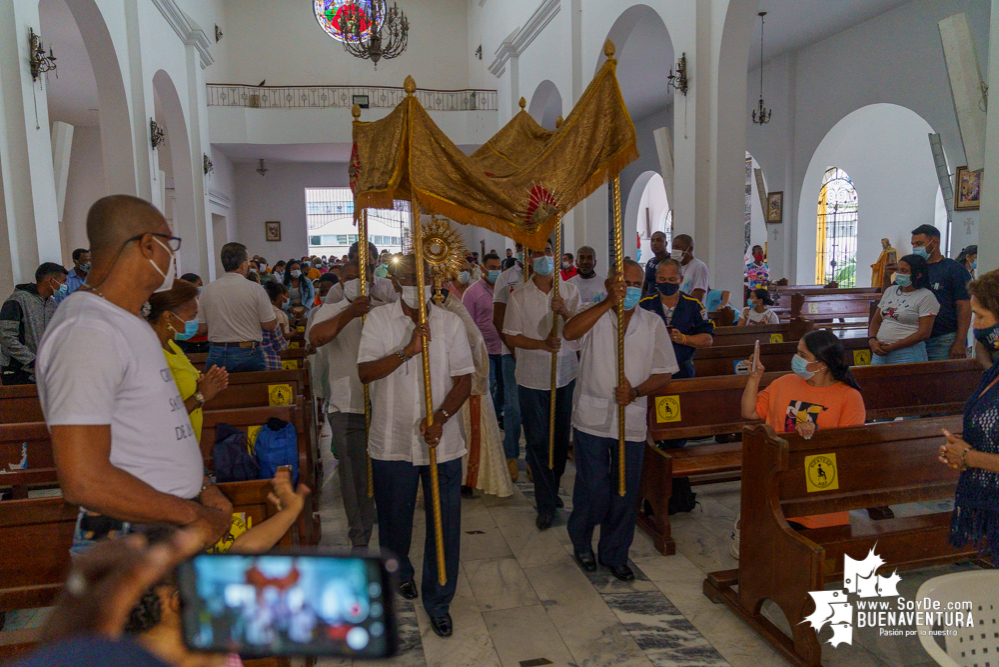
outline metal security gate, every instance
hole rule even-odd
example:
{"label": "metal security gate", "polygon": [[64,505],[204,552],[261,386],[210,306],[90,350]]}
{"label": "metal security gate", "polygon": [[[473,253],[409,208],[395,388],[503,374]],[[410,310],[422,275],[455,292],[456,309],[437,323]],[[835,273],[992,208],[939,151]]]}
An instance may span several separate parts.
{"label": "metal security gate", "polygon": [[842,169],[830,168],[825,175],[818,202],[816,252],[816,284],[838,283],[841,288],[856,287],[857,268],[856,264],[857,250],[858,196],[851,179]]}

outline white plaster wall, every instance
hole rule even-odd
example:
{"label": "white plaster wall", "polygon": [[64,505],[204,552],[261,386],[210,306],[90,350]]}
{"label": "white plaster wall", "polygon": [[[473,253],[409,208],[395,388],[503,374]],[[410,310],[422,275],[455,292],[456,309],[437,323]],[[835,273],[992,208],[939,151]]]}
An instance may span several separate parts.
{"label": "white plaster wall", "polygon": [[806,172],[798,212],[797,277],[800,284],[811,284],[815,279],[816,217],[818,197],[824,172],[832,166],[842,169],[849,175],[858,193],[858,287],[870,284],[869,266],[876,261],[881,251],[880,239],[887,237],[902,254],[909,254],[911,230],[922,224],[936,224],[938,184],[931,154],[924,144],[931,127],[915,113],[894,105],[881,104],[865,107],[848,115],[830,131],[815,152]]}
{"label": "white plaster wall", "polygon": [[[64,245],[70,254],[75,248],[89,248],[86,231],[86,219],[89,209],[95,201],[109,194],[104,173],[100,129],[96,127],[77,127],[74,132],[73,145],[70,163],[70,170],[67,187],[63,229],[67,237]],[[72,265],[71,254],[62,258],[63,264],[67,268]]]}
{"label": "white plaster wall", "polygon": [[[262,177],[255,172],[256,165],[240,163],[234,167],[235,201],[239,212],[233,240],[245,244],[251,254],[261,254],[273,264],[279,260],[302,256],[308,249],[305,189],[312,187],[346,187],[350,183],[345,163],[269,163],[267,176]],[[282,225],[282,242],[266,242],[264,233],[266,221],[280,221]]]}
{"label": "white plaster wall", "polygon": [[468,87],[468,65],[470,58],[465,37],[467,26],[465,0],[409,0],[401,7],[409,18],[410,29],[407,52],[395,59],[379,62],[377,72],[370,61],[358,59],[348,54],[340,42],[332,39],[322,30],[311,10],[311,3],[268,0],[225,0],[229,66],[229,82],[254,85],[266,78],[268,85],[333,85],[358,84],[401,87],[406,76],[412,74],[420,88],[459,89]]}

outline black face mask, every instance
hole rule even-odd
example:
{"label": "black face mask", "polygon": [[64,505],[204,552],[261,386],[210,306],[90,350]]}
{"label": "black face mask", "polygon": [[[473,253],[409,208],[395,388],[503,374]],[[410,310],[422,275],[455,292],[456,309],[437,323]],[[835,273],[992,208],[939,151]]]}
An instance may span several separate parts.
{"label": "black face mask", "polygon": [[664,296],[672,296],[676,294],[679,290],[680,286],[678,283],[667,283],[669,282],[661,283],[656,282],[656,286],[660,294]]}

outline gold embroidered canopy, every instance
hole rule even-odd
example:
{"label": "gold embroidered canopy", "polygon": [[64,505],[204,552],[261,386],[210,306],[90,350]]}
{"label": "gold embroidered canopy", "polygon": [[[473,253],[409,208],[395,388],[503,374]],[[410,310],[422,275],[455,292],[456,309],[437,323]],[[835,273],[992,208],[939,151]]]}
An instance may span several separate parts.
{"label": "gold embroidered canopy", "polygon": [[628,113],[616,77],[612,43],[604,47],[608,58],[573,110],[556,132],[543,129],[523,108],[503,129],[468,157],[439,129],[413,94],[416,83],[408,76],[405,88],[409,95],[391,114],[375,122],[354,121],[350,177],[357,211],[366,208],[392,208],[395,200],[418,201],[423,208],[461,223],[486,228],[534,248],[542,248],[560,217],[638,157],[635,129]]}

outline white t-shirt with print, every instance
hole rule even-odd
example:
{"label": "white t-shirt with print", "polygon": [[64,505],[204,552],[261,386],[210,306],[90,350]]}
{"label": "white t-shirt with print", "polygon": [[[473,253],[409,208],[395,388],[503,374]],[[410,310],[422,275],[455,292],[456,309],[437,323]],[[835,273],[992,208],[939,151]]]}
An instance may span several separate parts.
{"label": "white t-shirt with print", "polygon": [[708,290],[709,280],[708,268],[704,262],[696,258],[692,258],[688,264],[681,266],[681,286],[680,291],[692,295],[695,290],[699,289],[704,290],[706,295]]}
{"label": "white t-shirt with print", "polygon": [[891,286],[885,292],[879,305],[882,319],[877,338],[880,342],[888,344],[896,343],[919,331],[919,318],[939,313],[940,305],[931,290],[923,288],[906,293],[899,286]]}
{"label": "white t-shirt with print", "polygon": [[594,273],[593,277],[587,279],[578,274],[566,281],[575,285],[579,293],[580,301],[581,305],[586,304],[598,303],[606,297],[606,292],[605,277],[598,274]]}
{"label": "white t-shirt with print", "polygon": [[158,338],[149,323],[135,315],[89,292],[76,292],[60,304],[41,343],[36,363],[39,395],[48,426],[69,425],[111,425],[110,463],[148,484],[158,491],[191,500],[199,495],[203,478],[203,463],[200,448]]}

